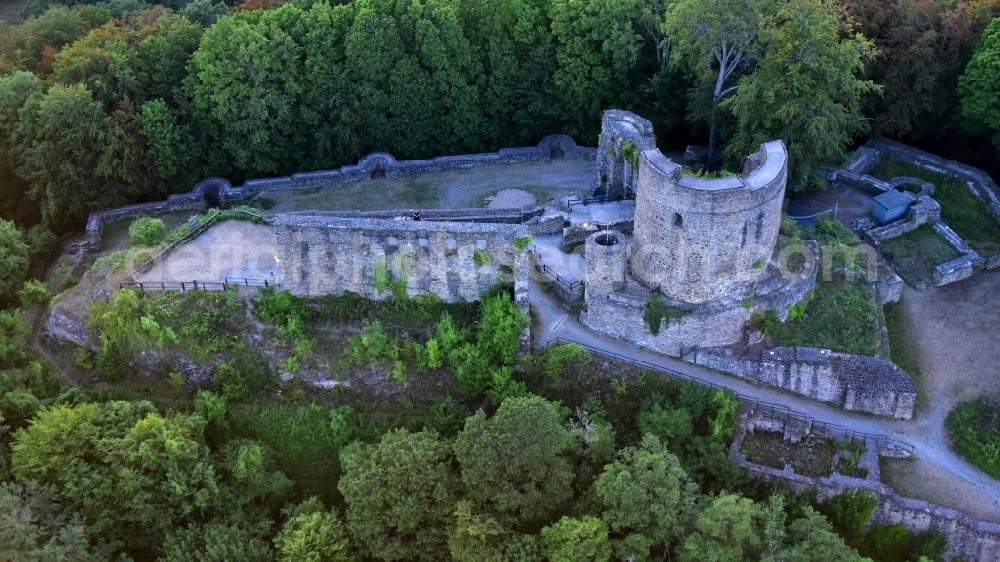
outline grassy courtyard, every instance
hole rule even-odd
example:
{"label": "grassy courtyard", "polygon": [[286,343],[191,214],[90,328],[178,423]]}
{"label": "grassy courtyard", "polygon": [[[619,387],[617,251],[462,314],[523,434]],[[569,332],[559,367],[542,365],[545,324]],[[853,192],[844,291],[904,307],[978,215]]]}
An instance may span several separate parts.
{"label": "grassy courtyard", "polygon": [[770,335],[776,344],[786,346],[804,346],[825,348],[842,352],[874,356],[879,346],[877,305],[870,289],[864,283],[839,280],[818,281],[805,306],[803,316],[799,319],[791,319],[776,327]]}
{"label": "grassy courtyard", "polygon": [[961,254],[950,245],[945,239],[941,237],[931,225],[924,224],[914,230],[900,236],[882,242],[881,247],[882,254],[891,264],[904,280],[912,284],[931,281],[933,277],[933,271],[936,266],[958,258]]}
{"label": "grassy courtyard", "polygon": [[895,160],[884,160],[869,174],[885,181],[894,177],[906,176],[919,178],[934,184],[936,189],[933,197],[940,203],[942,220],[947,224],[975,250],[985,256],[1000,254],[1000,224],[988,212],[985,204],[976,198],[961,181],[946,175],[937,173]]}

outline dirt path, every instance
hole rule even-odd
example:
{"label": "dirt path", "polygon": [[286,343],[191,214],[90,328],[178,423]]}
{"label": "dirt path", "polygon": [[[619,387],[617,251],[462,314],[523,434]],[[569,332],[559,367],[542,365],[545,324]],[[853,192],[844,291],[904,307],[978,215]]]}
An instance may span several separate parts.
{"label": "dirt path", "polygon": [[[905,334],[912,339],[915,358],[922,374],[920,390],[927,398],[913,423],[912,433],[939,445],[940,449],[949,453],[944,459],[955,455],[950,449],[944,423],[949,412],[959,403],[990,393],[1000,392],[1000,294],[1000,271],[978,273],[969,279],[942,287],[931,288],[922,292],[906,286],[901,304],[907,324]],[[894,463],[888,472],[893,483],[901,493],[982,514],[982,498],[976,495],[975,490],[948,478],[946,471],[924,462],[915,464]],[[1000,482],[993,481],[994,488],[1000,489]]]}
{"label": "dirt path", "polygon": [[[881,434],[908,442],[915,446],[920,463],[909,463],[909,472],[901,474],[899,470],[894,473],[901,482],[909,482],[913,485],[901,493],[957,509],[971,511],[977,517],[1000,522],[1000,483],[957,456],[948,448],[941,423],[948,410],[944,404],[934,405],[935,413],[916,420],[893,420],[849,412],[776,388],[755,385],[741,379],[666,356],[638,349],[629,343],[592,332],[585,327],[534,280],[531,285],[531,302],[539,322],[533,334],[543,345],[552,339],[560,337],[645,361],[714,383],[765,401],[782,404],[822,422],[838,424],[863,432]],[[921,462],[934,467],[933,494],[920,493],[925,483],[921,476]],[[993,283],[1000,282],[1000,272],[983,281],[972,280],[974,284],[983,283],[981,290],[988,294],[991,289],[997,294]],[[979,291],[966,289],[969,303]],[[989,333],[976,334],[989,340]],[[990,347],[976,349],[977,354]],[[976,498],[975,502],[966,501],[971,497]],[[994,365],[1000,364],[994,357]]]}

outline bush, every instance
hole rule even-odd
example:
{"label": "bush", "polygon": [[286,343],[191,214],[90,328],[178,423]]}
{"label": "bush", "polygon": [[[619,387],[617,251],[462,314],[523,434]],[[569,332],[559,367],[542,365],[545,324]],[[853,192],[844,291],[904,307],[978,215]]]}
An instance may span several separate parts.
{"label": "bush", "polygon": [[246,351],[237,354],[233,360],[219,364],[218,368],[213,380],[213,387],[227,400],[236,401],[267,396],[278,388],[278,376],[269,366],[266,357],[254,351]]}
{"label": "bush", "polygon": [[542,362],[543,366],[543,372],[546,377],[554,379],[561,378],[570,372],[577,372],[587,362],[589,357],[587,351],[581,346],[572,342],[571,344],[552,346],[546,349]]}
{"label": "bush", "polygon": [[138,245],[152,246],[158,244],[163,241],[165,234],[165,227],[164,223],[161,219],[152,217],[140,217],[132,222],[129,227],[129,234],[132,243]]}
{"label": "bush", "polygon": [[1000,395],[981,397],[975,400],[962,403],[950,412],[945,422],[952,444],[960,454],[994,478],[1000,479]]}
{"label": "bush", "polygon": [[857,544],[863,535],[864,529],[878,503],[878,499],[871,491],[852,489],[832,497],[818,506],[818,510],[828,518],[836,531],[850,544]]}
{"label": "bush", "polygon": [[51,299],[51,295],[46,284],[37,280],[29,280],[24,283],[19,293],[19,298],[22,305],[48,305]]}

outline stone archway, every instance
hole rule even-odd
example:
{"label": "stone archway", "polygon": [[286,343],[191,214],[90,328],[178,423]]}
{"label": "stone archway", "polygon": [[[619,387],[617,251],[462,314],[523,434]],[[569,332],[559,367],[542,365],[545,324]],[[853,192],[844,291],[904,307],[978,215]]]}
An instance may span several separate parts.
{"label": "stone archway", "polygon": [[371,170],[370,177],[370,179],[386,178],[386,171],[384,167],[380,165]]}
{"label": "stone archway", "polygon": [[565,153],[561,145],[557,144],[552,144],[550,147],[549,156],[550,160],[560,160],[565,158]]}
{"label": "stone archway", "polygon": [[202,197],[207,208],[222,208],[221,186],[215,183],[211,183],[204,186],[202,192]]}

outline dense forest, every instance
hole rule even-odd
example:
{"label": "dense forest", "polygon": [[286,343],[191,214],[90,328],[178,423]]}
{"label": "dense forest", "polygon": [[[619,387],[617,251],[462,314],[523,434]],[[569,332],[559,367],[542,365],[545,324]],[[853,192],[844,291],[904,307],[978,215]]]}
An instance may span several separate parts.
{"label": "dense forest", "polygon": [[[2,313],[0,404],[6,430],[0,437],[0,550],[4,560],[332,561],[373,560],[593,562],[661,560],[704,561],[876,561],[940,560],[946,546],[941,535],[868,524],[877,498],[868,492],[850,492],[824,501],[750,479],[726,453],[736,431],[738,401],[728,390],[710,389],[594,359],[577,345],[555,346],[528,354],[518,352],[526,320],[505,291],[495,291],[478,303],[445,304],[433,298],[367,301],[351,294],[309,301],[270,289],[246,303],[232,292],[141,295],[125,289],[90,313],[101,343],[98,352],[79,351],[77,364],[110,384],[81,389],[67,386],[30,354],[20,314]],[[404,392],[394,397],[354,388],[311,389],[296,379],[282,380],[265,355],[271,348],[288,350],[281,371],[293,373],[300,363],[340,348],[346,351],[328,369],[360,371]],[[175,369],[177,355],[213,367],[197,391]],[[262,325],[273,343],[263,347],[247,326]],[[342,339],[336,326],[361,324],[362,332]]]}
{"label": "dense forest", "polygon": [[[77,350],[73,368],[97,379],[81,386],[53,371],[34,345],[33,316],[51,301],[48,287],[35,281],[59,240],[79,230],[89,210],[184,192],[206,175],[241,179],[336,167],[379,149],[407,159],[526,145],[557,131],[596,146],[602,110],[620,106],[652,119],[662,147],[709,146],[708,164],[733,167],[762,140],[784,138],[792,158],[790,188],[822,189],[815,166],[836,162],[870,134],[888,135],[995,171],[1000,134],[1000,0],[356,0],[352,2],[177,0],[151,5],[140,0],[74,1],[28,0],[17,23],[0,23],[0,532],[0,560],[201,560],[718,561],[941,560],[943,537],[869,524],[876,497],[862,492],[821,500],[751,480],[726,454],[737,426],[734,396],[644,373],[626,373],[569,345],[525,354],[518,341],[526,320],[502,290],[474,305],[397,297],[379,304],[346,296],[312,303],[270,290],[244,301],[232,294],[139,295],[127,290],[88,311],[100,350]],[[263,333],[283,355],[283,373],[327,347],[344,354],[329,370],[373,370],[400,387],[433,387],[421,397],[356,393],[339,387],[323,393],[279,376],[260,347]],[[205,375],[198,385],[187,384],[177,360]]]}
{"label": "dense forest", "polygon": [[340,166],[376,149],[411,158],[532,144],[547,133],[566,132],[584,144],[595,145],[603,108],[627,108],[652,119],[664,148],[707,143],[733,164],[763,139],[784,138],[793,155],[793,189],[811,187],[814,165],[839,161],[846,149],[869,133],[894,136],[992,168],[997,154],[989,139],[997,133],[997,26],[982,34],[1000,9],[998,0],[711,0],[506,0],[366,0],[347,3],[298,1],[267,10],[280,2],[253,0],[233,6],[207,0],[175,0],[151,7],[140,0],[88,2],[33,0],[24,7],[25,22],[0,28],[0,214],[26,229],[39,223],[56,235],[78,227],[90,209],[162,197],[210,175],[240,179]]}

